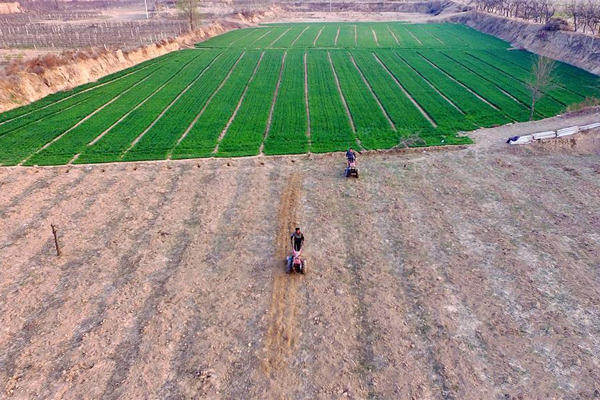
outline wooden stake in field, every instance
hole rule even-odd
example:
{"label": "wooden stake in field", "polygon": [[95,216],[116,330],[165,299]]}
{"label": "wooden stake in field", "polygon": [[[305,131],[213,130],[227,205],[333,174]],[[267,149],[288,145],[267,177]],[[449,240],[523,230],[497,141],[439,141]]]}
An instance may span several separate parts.
{"label": "wooden stake in field", "polygon": [[51,224],[52,231],[54,239],[55,247],[57,255],[58,258],[61,254],[60,248],[58,243],[56,227],[54,224]]}

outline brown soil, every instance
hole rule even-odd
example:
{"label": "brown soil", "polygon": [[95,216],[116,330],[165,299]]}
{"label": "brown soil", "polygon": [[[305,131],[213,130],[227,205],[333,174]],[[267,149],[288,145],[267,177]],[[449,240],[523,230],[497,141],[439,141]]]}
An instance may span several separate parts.
{"label": "brown soil", "polygon": [[[455,151],[367,154],[360,156],[361,178],[349,180],[342,177],[343,156],[268,157],[45,168],[0,168],[0,316],[0,398],[96,398],[317,399],[355,398],[418,399],[593,398],[600,392],[600,273],[600,167],[599,131],[580,135],[572,139],[519,147],[503,145],[505,130],[477,131],[478,145]],[[284,275],[290,230],[298,223],[307,237],[308,276]],[[62,257],[55,257],[50,223],[57,224]],[[569,123],[555,119],[544,124]]]}

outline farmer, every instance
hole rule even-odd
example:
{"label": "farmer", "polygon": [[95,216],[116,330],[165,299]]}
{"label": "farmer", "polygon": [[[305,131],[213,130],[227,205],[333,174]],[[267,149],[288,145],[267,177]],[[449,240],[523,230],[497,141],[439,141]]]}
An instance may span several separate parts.
{"label": "farmer", "polygon": [[297,227],[291,236],[291,242],[294,250],[296,251],[300,251],[304,241],[304,237],[302,232],[301,232],[299,227]]}
{"label": "farmer", "polygon": [[346,155],[348,162],[348,166],[356,160],[356,154],[351,147],[350,147],[348,151],[347,150]]}

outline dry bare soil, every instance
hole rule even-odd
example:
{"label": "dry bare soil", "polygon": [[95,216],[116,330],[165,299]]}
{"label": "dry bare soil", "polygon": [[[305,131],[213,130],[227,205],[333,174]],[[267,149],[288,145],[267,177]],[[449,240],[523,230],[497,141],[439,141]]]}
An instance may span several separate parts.
{"label": "dry bare soil", "polygon": [[[565,141],[524,148],[509,148],[498,143],[451,151],[365,155],[360,157],[361,180],[343,179],[341,156],[261,158],[42,168],[0,168],[0,398],[305,399],[370,398],[393,399],[588,399],[600,396],[600,133],[590,133]],[[289,231],[298,224],[307,236],[308,276],[283,274]],[[50,224],[56,223],[63,255],[56,258]]]}

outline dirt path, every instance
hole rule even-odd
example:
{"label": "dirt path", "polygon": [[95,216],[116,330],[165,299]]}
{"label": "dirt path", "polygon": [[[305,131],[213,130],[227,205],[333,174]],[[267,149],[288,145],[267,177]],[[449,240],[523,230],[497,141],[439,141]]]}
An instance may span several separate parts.
{"label": "dirt path", "polygon": [[293,374],[289,374],[289,357],[295,346],[299,337],[298,324],[296,320],[299,306],[298,288],[304,278],[300,275],[287,276],[282,268],[290,249],[289,235],[298,224],[298,209],[301,192],[301,177],[293,174],[289,179],[282,195],[278,213],[278,226],[276,240],[276,250],[273,268],[274,279],[269,310],[269,321],[265,346],[266,354],[264,365],[265,372],[271,381],[270,393],[276,397],[280,397],[298,379]]}
{"label": "dirt path", "polygon": [[[360,155],[361,180],[346,180],[342,175],[343,162],[336,155],[216,159],[47,168],[0,168],[0,229],[0,315],[4,323],[0,335],[0,398],[171,398],[235,399],[244,398],[386,398],[403,399],[456,398],[593,398],[599,386],[600,342],[599,238],[596,230],[600,220],[600,133],[581,134],[572,139],[515,147],[502,144],[506,134],[593,120],[595,113],[475,132],[478,144],[456,151]],[[307,237],[308,276],[285,276],[283,263],[289,249],[289,233],[298,224]],[[63,256],[55,257],[49,223],[57,223]]]}

